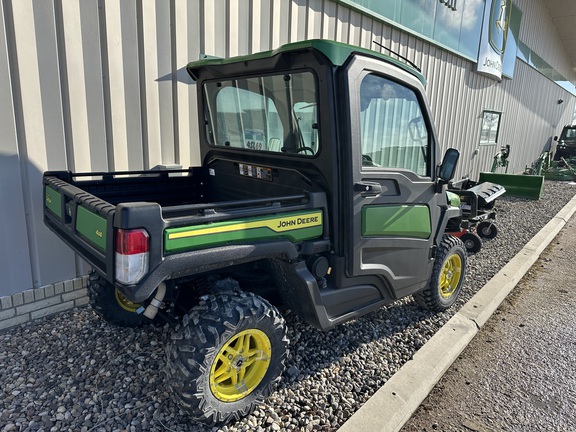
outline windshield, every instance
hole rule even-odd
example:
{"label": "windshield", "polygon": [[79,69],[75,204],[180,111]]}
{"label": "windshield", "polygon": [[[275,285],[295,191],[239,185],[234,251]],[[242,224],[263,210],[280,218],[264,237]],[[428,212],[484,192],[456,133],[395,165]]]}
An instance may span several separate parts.
{"label": "windshield", "polygon": [[206,134],[211,145],[237,148],[255,151],[280,152],[311,156],[318,152],[318,128],[316,83],[312,72],[299,72],[295,73],[207,82],[204,86],[204,92],[206,111]]}

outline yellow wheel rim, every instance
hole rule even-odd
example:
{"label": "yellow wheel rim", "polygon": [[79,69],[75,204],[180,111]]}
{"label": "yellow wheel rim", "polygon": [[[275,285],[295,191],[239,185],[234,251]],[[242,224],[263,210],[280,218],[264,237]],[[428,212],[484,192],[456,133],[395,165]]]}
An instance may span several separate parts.
{"label": "yellow wheel rim", "polygon": [[440,293],[442,297],[446,299],[452,296],[458,287],[462,272],[462,259],[458,254],[454,254],[449,256],[444,265],[441,271],[440,286]]}
{"label": "yellow wheel rim", "polygon": [[141,305],[130,301],[116,288],[115,289],[115,297],[118,304],[125,310],[129,312],[134,313],[139,309]]}
{"label": "yellow wheel rim", "polygon": [[272,350],[270,340],[265,333],[257,329],[249,329],[239,333],[226,342],[217,354],[211,367],[209,380],[211,391],[216,398],[224,402],[234,402],[247,396],[261,383],[269,367]]}

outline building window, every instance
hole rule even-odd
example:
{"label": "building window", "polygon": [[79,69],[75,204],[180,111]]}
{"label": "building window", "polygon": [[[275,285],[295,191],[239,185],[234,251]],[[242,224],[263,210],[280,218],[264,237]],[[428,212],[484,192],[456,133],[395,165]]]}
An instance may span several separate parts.
{"label": "building window", "polygon": [[489,111],[485,110],[483,113],[482,130],[481,128],[480,145],[495,145],[498,141],[499,130],[500,126],[501,114],[502,113],[494,111]]}
{"label": "building window", "polygon": [[403,26],[402,30],[407,30],[422,36],[462,55],[473,61],[477,60],[485,4],[485,0],[343,0],[338,1],[358,8],[364,13],[368,14],[391,24]]}

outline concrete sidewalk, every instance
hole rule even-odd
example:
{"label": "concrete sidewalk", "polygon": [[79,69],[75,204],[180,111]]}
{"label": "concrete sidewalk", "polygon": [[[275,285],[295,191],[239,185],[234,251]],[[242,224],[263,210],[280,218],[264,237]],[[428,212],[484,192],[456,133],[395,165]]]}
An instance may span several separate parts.
{"label": "concrete sidewalk", "polygon": [[450,368],[427,398],[403,427],[401,432],[444,431],[474,431],[478,432],[519,431],[576,431],[576,379],[574,364],[576,357],[576,321],[574,317],[576,298],[571,272],[574,267],[574,257],[576,250],[576,216],[573,217],[514,290],[504,301],[482,330]]}
{"label": "concrete sidewalk", "polygon": [[544,250],[552,241],[576,211],[576,196],[504,267],[414,355],[413,359],[408,362],[351,417],[339,430],[340,432],[375,431],[391,432],[400,430],[431,391],[439,380],[481,329],[503,301],[538,259]]}

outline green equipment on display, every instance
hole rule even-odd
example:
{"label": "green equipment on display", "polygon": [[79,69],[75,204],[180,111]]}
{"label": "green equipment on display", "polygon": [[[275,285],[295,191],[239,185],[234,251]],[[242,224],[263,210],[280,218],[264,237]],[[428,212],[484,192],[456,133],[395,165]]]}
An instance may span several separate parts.
{"label": "green equipment on display", "polygon": [[[536,200],[540,198],[543,191],[544,181],[544,176],[537,174],[507,174],[508,169],[510,150],[510,146],[506,145],[495,155],[491,170],[491,172],[481,172],[479,178],[479,182],[492,182],[503,186],[506,190],[506,195],[516,197],[534,199]],[[505,167],[505,173],[496,173],[498,167]]]}

